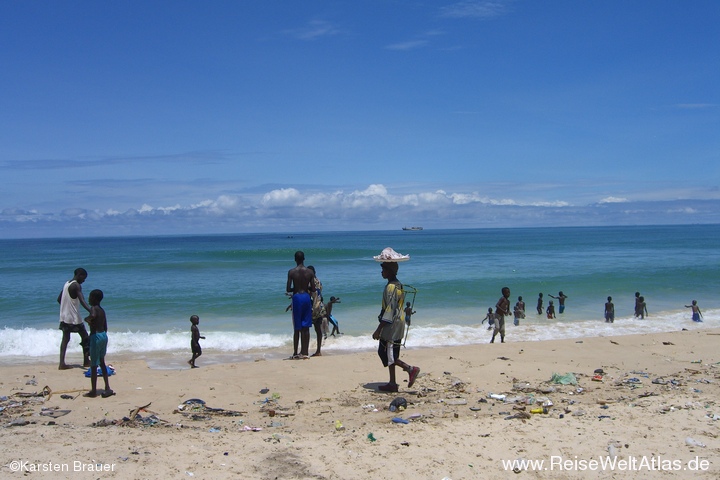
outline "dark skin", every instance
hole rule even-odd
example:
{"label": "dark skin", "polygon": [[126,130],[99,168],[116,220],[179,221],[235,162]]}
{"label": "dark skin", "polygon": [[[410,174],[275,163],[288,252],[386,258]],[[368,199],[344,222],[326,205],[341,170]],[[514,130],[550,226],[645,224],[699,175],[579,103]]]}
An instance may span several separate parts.
{"label": "dark skin", "polygon": [[[498,301],[496,305],[496,315],[506,316],[510,315],[510,303],[509,299],[510,295],[510,290],[506,287],[502,289],[502,297]],[[490,343],[493,343],[497,333],[498,333],[498,329],[495,329]],[[504,343],[504,333],[500,332],[501,334],[501,342]],[[501,321],[499,316],[496,322]]]}
{"label": "dark skin", "polygon": [[[297,266],[289,270],[288,274],[286,291],[288,295],[292,295],[306,293],[311,294],[315,289],[313,280],[315,276],[311,270],[304,266],[304,257],[300,258],[296,257]],[[293,356],[298,355],[298,344],[301,343],[300,355],[308,356],[310,335],[309,327],[294,331],[293,343],[294,347]]]}
{"label": "dark skin", "polygon": [[[403,370],[409,373],[413,367],[399,359],[395,359],[395,363],[388,366],[389,374],[389,385],[397,386],[396,377],[396,365],[403,369]],[[382,270],[381,274],[384,279],[387,279],[388,283],[397,282],[397,275],[391,271],[382,264]],[[379,340],[384,325],[380,323],[371,337],[375,340]]]}
{"label": "dark skin", "polygon": [[561,292],[558,295],[558,296],[549,295],[550,297],[558,300],[559,305],[564,305],[566,297],[567,299],[568,297]]}
{"label": "dark skin", "polygon": [[[191,340],[196,343],[199,342],[199,339],[205,339],[205,337],[200,335],[199,326],[198,328],[199,322],[199,318],[196,316],[192,316],[190,320],[192,324],[191,327]],[[191,360],[188,361],[192,368],[198,368],[195,364],[195,360],[202,354],[200,353],[193,352]]]}
{"label": "dark skin", "polygon": [[[91,296],[90,303],[91,304],[90,315],[84,319],[89,323],[91,335],[95,333],[107,332],[107,321],[105,311],[100,305],[100,301]],[[104,357],[101,357],[99,361],[102,374],[105,386],[102,396],[105,397],[113,395],[114,393],[109,386],[108,372]],[[84,396],[91,397],[97,397],[97,368],[91,368],[91,390]]]}
{"label": "dark skin", "polygon": [[[79,273],[72,278],[78,283],[71,284],[67,291],[72,299],[79,299],[80,304],[90,313],[91,308],[86,301],[83,294],[81,284],[87,279],[87,274],[83,273]],[[69,334],[63,334],[63,338],[60,347],[60,356],[59,369],[62,370],[72,368],[65,363],[66,350],[71,336]],[[89,366],[89,358],[84,358],[83,366]],[[57,299],[58,304],[61,304],[62,294],[62,289]]]}

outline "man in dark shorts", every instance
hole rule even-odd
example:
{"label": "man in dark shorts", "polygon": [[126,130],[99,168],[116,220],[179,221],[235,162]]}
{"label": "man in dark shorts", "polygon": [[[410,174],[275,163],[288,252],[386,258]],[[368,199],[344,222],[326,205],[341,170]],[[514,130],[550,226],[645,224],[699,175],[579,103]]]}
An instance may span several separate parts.
{"label": "man in dark shorts", "polygon": [[60,321],[59,328],[63,333],[60,349],[59,369],[62,370],[72,368],[65,363],[65,358],[67,346],[69,342],[71,333],[78,333],[81,338],[81,345],[83,349],[83,367],[90,367],[89,348],[89,336],[79,311],[79,305],[82,305],[89,313],[91,308],[87,303],[83,295],[81,285],[86,279],[88,275],[87,271],[82,268],[77,268],[74,272],[74,276],[72,280],[67,281],[59,295],[57,300],[60,305]]}
{"label": "man in dark shorts", "polygon": [[[315,276],[311,270],[303,265],[305,259],[303,251],[297,251],[295,255],[296,267],[288,271],[288,275],[286,291],[288,295],[292,295],[292,312],[294,333],[293,340],[293,359],[308,359],[310,333],[309,329],[312,325],[312,311],[313,301],[310,293],[315,292],[314,280]],[[299,355],[298,352],[298,344],[301,343]]]}
{"label": "man in dark shorts", "polygon": [[378,390],[385,392],[398,392],[399,385],[396,380],[396,365],[409,374],[408,383],[408,388],[412,387],[420,371],[419,367],[410,365],[399,359],[402,340],[405,328],[405,313],[402,306],[405,296],[402,286],[397,277],[398,269],[398,262],[382,262],[381,267],[381,275],[387,282],[383,294],[381,312],[378,318],[379,324],[372,336],[373,340],[379,340],[378,354],[384,367],[388,367],[389,375],[389,383],[379,386]]}

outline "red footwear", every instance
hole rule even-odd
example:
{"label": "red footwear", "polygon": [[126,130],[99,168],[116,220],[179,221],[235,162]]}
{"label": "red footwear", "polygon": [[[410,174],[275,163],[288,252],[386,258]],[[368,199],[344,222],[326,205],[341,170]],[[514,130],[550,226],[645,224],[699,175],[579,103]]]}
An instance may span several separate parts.
{"label": "red footwear", "polygon": [[398,392],[398,385],[389,383],[388,384],[382,385],[378,387],[378,391],[379,390],[383,392],[391,392],[395,393]]}
{"label": "red footwear", "polygon": [[412,367],[409,373],[408,388],[412,387],[417,377],[420,372],[420,368],[418,367]]}

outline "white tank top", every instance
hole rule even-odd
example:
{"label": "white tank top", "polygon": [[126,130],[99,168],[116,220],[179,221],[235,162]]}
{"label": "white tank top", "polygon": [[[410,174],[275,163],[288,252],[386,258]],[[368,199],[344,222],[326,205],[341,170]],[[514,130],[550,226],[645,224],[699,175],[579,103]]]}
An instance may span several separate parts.
{"label": "white tank top", "polygon": [[64,285],[61,298],[60,309],[60,321],[67,324],[74,325],[82,324],[83,320],[79,312],[79,298],[72,299],[69,293],[69,286],[78,281],[74,280],[70,280]]}

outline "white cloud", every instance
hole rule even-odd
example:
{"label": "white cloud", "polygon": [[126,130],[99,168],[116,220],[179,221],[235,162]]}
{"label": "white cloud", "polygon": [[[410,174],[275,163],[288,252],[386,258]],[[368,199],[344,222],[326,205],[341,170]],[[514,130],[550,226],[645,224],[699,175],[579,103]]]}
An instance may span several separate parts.
{"label": "white cloud", "polygon": [[441,16],[448,18],[490,18],[499,16],[508,12],[508,2],[500,1],[491,1],[483,0],[481,1],[463,1],[441,8]]}
{"label": "white cloud", "polygon": [[384,48],[391,50],[405,51],[420,48],[426,46],[429,42],[426,40],[410,40],[412,41],[401,42],[393,44],[388,45]]}
{"label": "white cloud", "polygon": [[483,226],[543,226],[551,215],[556,225],[594,225],[686,223],[720,223],[720,199],[640,201],[610,196],[590,205],[574,205],[562,200],[540,200],[518,197],[495,197],[477,192],[451,192],[441,189],[413,192],[394,192],[378,182],[363,189],[325,191],[290,187],[274,189],[262,194],[225,194],[188,204],[172,203],[157,208],[143,202],[139,208],[120,209],[114,206],[95,210],[68,208],[57,213],[19,208],[4,208],[0,217],[0,237],[23,237],[23,231],[29,236],[73,235],[90,225],[105,234],[158,234],[191,233],[201,228],[208,233],[227,233],[289,231],[295,230],[306,231],[336,229],[367,230],[397,227],[398,222],[423,225],[432,228],[457,228]]}
{"label": "white cloud", "polygon": [[314,40],[321,37],[332,36],[340,33],[340,29],[331,23],[323,20],[313,20],[303,27],[285,31],[296,38],[303,40]]}
{"label": "white cloud", "polygon": [[300,192],[294,188],[288,188],[284,189],[280,189],[271,191],[262,196],[262,205],[266,207],[277,207],[292,206],[298,202],[301,198]]}
{"label": "white cloud", "polygon": [[599,201],[600,204],[609,203],[623,203],[628,202],[628,198],[610,196],[605,198],[604,198]]}
{"label": "white cloud", "polygon": [[693,110],[702,109],[711,109],[720,107],[720,104],[704,103],[688,103],[686,104],[676,104],[675,107],[681,109],[689,109]]}

